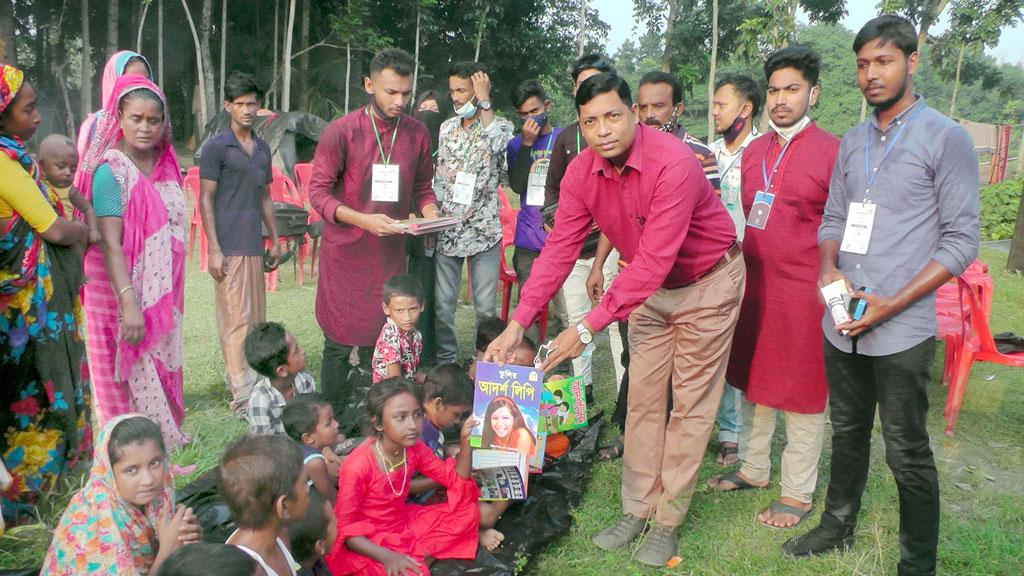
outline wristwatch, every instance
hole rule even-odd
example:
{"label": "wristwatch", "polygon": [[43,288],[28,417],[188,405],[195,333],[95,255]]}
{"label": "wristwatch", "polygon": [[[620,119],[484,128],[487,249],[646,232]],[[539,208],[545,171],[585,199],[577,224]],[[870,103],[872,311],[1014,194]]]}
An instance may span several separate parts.
{"label": "wristwatch", "polygon": [[580,342],[587,346],[591,345],[593,341],[593,334],[588,330],[584,324],[581,323],[576,326]]}
{"label": "wristwatch", "polygon": [[486,111],[491,109],[492,107],[491,102],[488,100],[480,100],[478,103],[478,107],[483,110]]}

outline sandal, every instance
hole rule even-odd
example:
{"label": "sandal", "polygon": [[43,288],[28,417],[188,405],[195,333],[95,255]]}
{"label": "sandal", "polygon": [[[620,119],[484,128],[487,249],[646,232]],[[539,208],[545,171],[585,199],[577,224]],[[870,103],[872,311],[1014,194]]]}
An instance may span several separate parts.
{"label": "sandal", "polygon": [[793,528],[797,526],[808,516],[813,512],[814,508],[806,510],[793,506],[785,504],[783,502],[776,500],[770,506],[767,510],[772,514],[789,514],[797,517],[798,519],[796,523],[788,527],[776,526],[767,523],[758,519],[757,516],[765,511],[760,512],[755,516],[755,520],[760,524],[766,527],[777,530],[784,530]]}
{"label": "sandal", "polygon": [[[738,455],[738,445],[733,442],[721,442],[719,445],[719,450],[716,459],[716,464],[727,466],[735,464],[737,462],[727,462],[726,460],[727,456]],[[727,446],[726,444],[732,444]]]}
{"label": "sandal", "polygon": [[[738,475],[737,470],[713,477],[708,481],[707,486],[712,490],[718,492],[731,492],[752,489],[757,489],[761,490],[766,489],[769,485],[761,486],[755,485],[748,482]],[[730,482],[737,487],[729,489],[719,487],[722,481]]]}
{"label": "sandal", "polygon": [[611,443],[598,449],[598,459],[605,461],[611,461],[622,457],[624,450],[624,443],[622,437],[618,437]]}

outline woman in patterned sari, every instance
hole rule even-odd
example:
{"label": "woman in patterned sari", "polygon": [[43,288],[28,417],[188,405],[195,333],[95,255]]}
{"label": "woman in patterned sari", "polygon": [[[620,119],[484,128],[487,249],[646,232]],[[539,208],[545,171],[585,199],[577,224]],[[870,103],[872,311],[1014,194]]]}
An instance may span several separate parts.
{"label": "woman in patterned sari", "polygon": [[89,229],[84,223],[66,220],[60,203],[42,182],[40,169],[25,149],[24,141],[32,137],[41,119],[35,108],[36,93],[18,68],[0,63],[0,267],[0,453],[12,477],[3,494],[7,515],[14,517],[32,503],[39,492],[49,490],[66,468],[74,465],[78,454],[91,454],[91,435],[80,368],[85,351],[79,332],[81,308],[78,293],[81,282],[81,259],[73,246],[86,243]]}
{"label": "woman in patterned sari", "polygon": [[182,328],[184,264],[185,207],[180,170],[171,142],[171,132],[166,99],[158,87],[144,76],[126,75],[117,78],[83,162],[83,195],[92,200],[103,239],[85,254],[85,273],[91,279],[84,289],[88,352],[97,420],[100,426],[117,415],[139,411],[160,425],[167,450],[172,450],[190,441],[180,428],[184,417],[182,390]]}

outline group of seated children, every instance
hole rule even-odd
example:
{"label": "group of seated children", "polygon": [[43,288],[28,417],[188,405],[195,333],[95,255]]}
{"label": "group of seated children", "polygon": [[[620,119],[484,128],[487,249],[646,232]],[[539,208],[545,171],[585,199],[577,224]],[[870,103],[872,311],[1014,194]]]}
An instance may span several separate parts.
{"label": "group of seated children", "polygon": [[[338,457],[339,427],[331,404],[315,392],[302,348],[280,324],[269,322],[254,327],[243,345],[250,366],[265,378],[252,390],[247,413],[251,433],[232,441],[219,460],[218,489],[238,529],[222,544],[197,544],[203,537],[193,510],[175,504],[169,464],[157,424],[138,414],[113,419],[100,433],[90,478],[65,511],[47,555],[44,574],[150,574],[182,576],[208,573],[213,565],[219,574],[263,574],[270,576],[369,574],[429,574],[428,565],[437,558],[474,559],[478,545],[494,550],[504,537],[493,527],[510,502],[479,502],[480,491],[472,476],[469,436],[478,419],[472,416],[474,366],[491,340],[505,328],[502,320],[486,319],[479,324],[475,359],[464,367],[454,364],[439,365],[415,382],[422,340],[414,325],[422,305],[416,281],[405,275],[387,281],[384,308],[388,317],[374,355],[374,384],[368,393],[369,436],[343,459]],[[515,446],[527,441],[521,414],[515,404],[488,408],[485,432],[487,444]],[[532,366],[536,349],[527,339],[517,352],[515,363]],[[444,434],[462,419],[457,444],[446,444]]]}

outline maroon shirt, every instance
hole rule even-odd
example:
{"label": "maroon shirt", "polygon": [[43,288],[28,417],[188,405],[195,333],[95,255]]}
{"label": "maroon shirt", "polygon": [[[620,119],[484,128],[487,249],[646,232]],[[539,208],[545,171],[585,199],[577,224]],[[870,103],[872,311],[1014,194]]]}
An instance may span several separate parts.
{"label": "maroon shirt", "polygon": [[554,227],[526,285],[513,319],[527,327],[564,283],[594,220],[629,265],[618,275],[600,302],[585,318],[596,332],[624,318],[661,287],[671,288],[687,284],[716,264],[736,239],[735,228],[729,215],[704,174],[703,167],[688,146],[675,137],[640,124],[637,128],[635,138],[621,174],[610,163],[588,148],[571,162],[562,181]]}
{"label": "maroon shirt", "polygon": [[[309,195],[311,206],[323,217],[324,225],[320,257],[321,269],[317,284],[316,317],[326,337],[337,343],[350,346],[373,346],[384,322],[381,305],[383,284],[387,279],[405,270],[405,237],[401,235],[377,237],[356,226],[336,222],[334,214],[340,204],[363,213],[383,213],[395,219],[403,219],[436,201],[431,184],[433,172],[428,131],[422,123],[404,114],[396,123],[374,117],[385,155],[390,155],[390,163],[399,165],[399,202],[376,202],[371,200],[372,164],[383,162],[366,107],[362,107],[329,124],[322,134],[315,153]],[[391,138],[397,125],[398,132],[392,151]]]}

